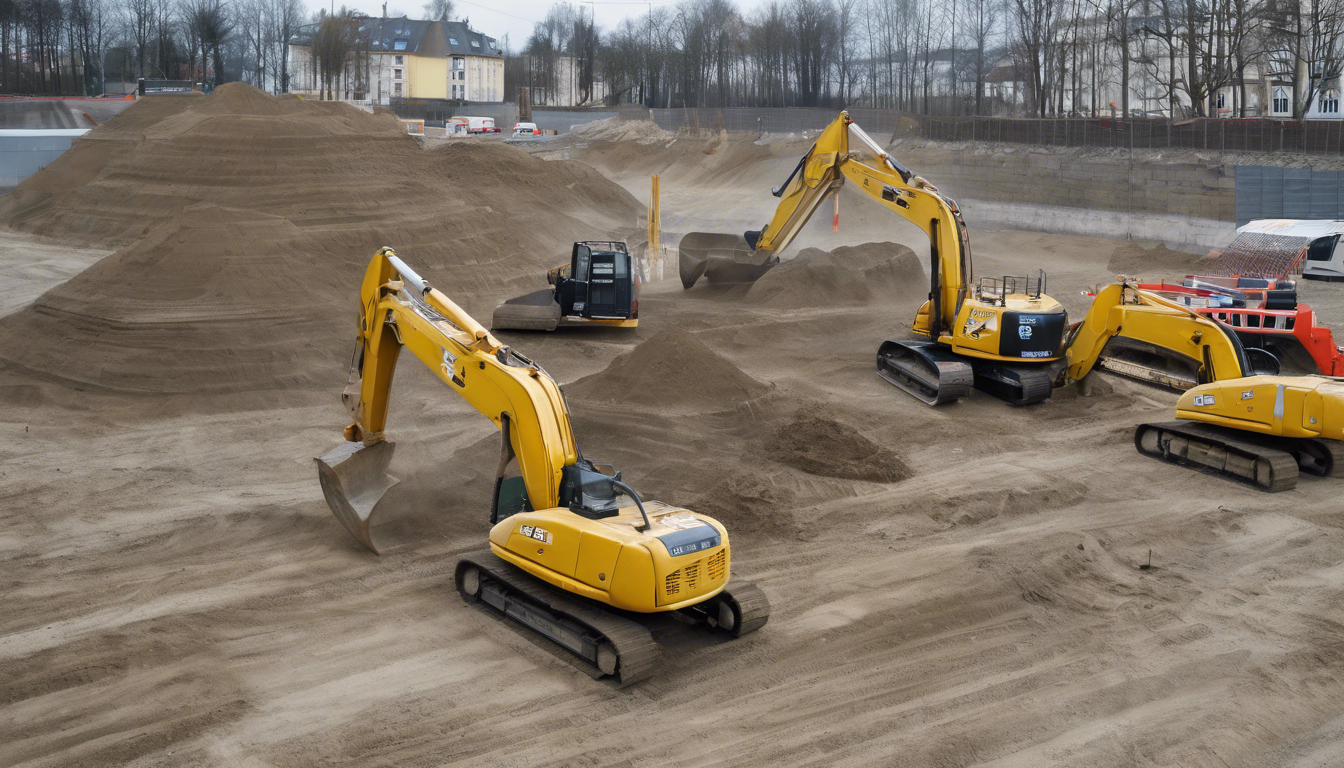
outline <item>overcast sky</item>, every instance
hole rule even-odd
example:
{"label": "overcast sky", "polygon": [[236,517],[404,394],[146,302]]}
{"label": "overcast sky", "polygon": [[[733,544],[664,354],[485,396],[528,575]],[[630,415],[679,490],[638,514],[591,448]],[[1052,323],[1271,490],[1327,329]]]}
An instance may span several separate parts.
{"label": "overcast sky", "polygon": [[[519,50],[532,32],[534,24],[542,21],[554,0],[454,0],[456,19],[468,19],[474,29],[501,40],[507,35],[512,51]],[[600,28],[608,32],[627,17],[637,17],[647,13],[650,7],[649,3],[635,0],[596,0],[592,3],[576,2],[585,12],[594,12]],[[403,13],[411,18],[423,18],[424,0],[387,0],[387,8],[390,15]],[[335,7],[352,7],[374,17],[382,13],[383,0],[335,0]],[[762,3],[766,0],[734,0],[737,7],[744,12]],[[324,6],[319,0],[306,0],[311,12]],[[674,0],[652,0],[653,7],[675,4]]]}

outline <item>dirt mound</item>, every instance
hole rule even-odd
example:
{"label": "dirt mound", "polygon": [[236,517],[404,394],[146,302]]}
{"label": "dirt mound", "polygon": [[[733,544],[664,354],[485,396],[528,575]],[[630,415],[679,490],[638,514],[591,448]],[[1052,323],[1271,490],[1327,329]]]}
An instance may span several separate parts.
{"label": "dirt mound", "polygon": [[146,99],[88,135],[54,163],[0,201],[0,222],[16,229],[86,243],[124,245],[120,251],[45,296],[30,308],[0,320],[0,358],[56,380],[145,393],[336,386],[345,356],[361,271],[377,248],[388,244],[474,314],[486,313],[512,282],[542,273],[567,253],[572,240],[615,235],[642,214],[642,205],[622,189],[580,163],[546,162],[501,143],[451,144],[426,152],[389,117],[370,115],[345,104],[276,98],[237,82],[202,98]]}
{"label": "dirt mound", "polygon": [[1137,243],[1129,242],[1116,247],[1108,260],[1107,269],[1115,274],[1136,277],[1157,279],[1178,273],[1183,274],[1199,260],[1199,256],[1172,250],[1161,244],[1149,249],[1143,247]]}
{"label": "dirt mound", "polygon": [[804,249],[791,259],[782,262],[755,282],[745,296],[745,301],[765,306],[784,308],[815,306],[854,306],[880,302],[907,302],[922,299],[927,293],[928,280],[918,258],[912,250],[900,244],[885,242],[841,247],[829,252],[814,248]]}
{"label": "dirt mound", "polygon": [[694,501],[689,508],[714,518],[727,526],[732,537],[796,538],[801,535],[801,527],[791,511],[798,506],[796,495],[792,490],[772,484],[768,477],[749,471],[741,471],[729,475],[713,485]]}
{"label": "dirt mound", "polygon": [[913,471],[892,451],[876,444],[851,427],[813,410],[802,410],[775,433],[767,445],[767,454],[772,460],[811,474],[844,479],[888,483],[900,482],[914,475]]}
{"label": "dirt mound", "polygon": [[584,139],[602,141],[632,141],[639,144],[667,143],[676,139],[676,134],[662,129],[651,120],[635,121],[623,121],[616,116],[574,126],[572,133]]}
{"label": "dirt mound", "polygon": [[605,370],[574,382],[565,389],[568,394],[581,399],[652,406],[686,407],[698,410],[730,409],[741,403],[758,398],[770,391],[771,386],[756,380],[742,371],[726,358],[711,349],[693,335],[675,326],[659,332],[630,352],[616,358]]}

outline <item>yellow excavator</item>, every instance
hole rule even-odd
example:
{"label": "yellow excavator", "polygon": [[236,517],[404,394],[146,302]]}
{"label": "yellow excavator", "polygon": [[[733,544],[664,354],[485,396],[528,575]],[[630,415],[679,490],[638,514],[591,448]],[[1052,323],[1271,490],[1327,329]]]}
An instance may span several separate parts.
{"label": "yellow excavator", "polygon": [[1295,488],[1301,473],[1339,478],[1344,472],[1344,379],[1317,375],[1301,376],[1251,375],[1201,384],[1183,393],[1176,407],[1177,421],[1139,424],[1134,435],[1135,447],[1144,455],[1176,463],[1206,468],[1253,484],[1271,493]]}
{"label": "yellow excavator", "polygon": [[[1294,488],[1302,471],[1316,476],[1341,476],[1344,465],[1344,379],[1321,376],[1280,376],[1277,358],[1261,348],[1244,347],[1234,330],[1218,321],[1138,287],[1134,281],[1124,280],[1099,291],[1087,316],[1071,329],[1067,345],[1067,380],[1079,381],[1097,368],[1183,392],[1176,407],[1176,421],[1139,424],[1133,439],[1140,454],[1180,464],[1204,468],[1273,492]],[[1122,342],[1117,355],[1113,344]]]}
{"label": "yellow excavator", "polygon": [[576,444],[565,400],[557,383],[537,364],[503,344],[441,292],[431,287],[387,247],[372,259],[362,282],[359,326],[349,382],[341,397],[354,420],[343,432],[346,442],[317,460],[321,487],[332,511],[357,541],[377,553],[370,523],[385,492],[398,481],[387,473],[395,446],[384,435],[394,369],[404,346],[450,387],[501,430],[502,443],[493,496],[488,549],[463,555],[456,566],[455,582],[465,601],[484,605],[550,638],[596,669],[626,685],[651,675],[660,651],[647,629],[628,615],[673,612],[739,637],[762,627],[769,620],[769,601],[757,586],[731,576],[729,533],[719,521],[683,508],[641,498],[611,466],[585,459]]}
{"label": "yellow excavator", "polygon": [[823,201],[850,181],[875,201],[915,224],[929,236],[931,260],[930,298],[919,310],[912,329],[928,341],[885,341],[878,350],[877,372],[896,387],[933,406],[966,397],[973,386],[1018,406],[1046,400],[1063,365],[1067,315],[1062,305],[1045,294],[1046,278],[1042,270],[1034,277],[983,278],[971,285],[972,265],[967,229],[955,202],[892,158],[854,122],[845,111],[821,133],[782,186],[771,192],[781,200],[770,223],[763,230],[746,232],[742,237],[712,233],[688,233],[679,247],[679,273],[687,290],[704,275],[714,282],[753,281],[778,262],[777,254],[790,244]]}

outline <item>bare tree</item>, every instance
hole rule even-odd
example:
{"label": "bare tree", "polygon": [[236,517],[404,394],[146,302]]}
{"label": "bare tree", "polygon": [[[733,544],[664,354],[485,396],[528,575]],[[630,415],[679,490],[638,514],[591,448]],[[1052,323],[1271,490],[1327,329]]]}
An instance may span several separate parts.
{"label": "bare tree", "polygon": [[444,22],[451,21],[455,12],[455,5],[453,0],[432,0],[424,5],[424,19],[430,21],[435,21]]}

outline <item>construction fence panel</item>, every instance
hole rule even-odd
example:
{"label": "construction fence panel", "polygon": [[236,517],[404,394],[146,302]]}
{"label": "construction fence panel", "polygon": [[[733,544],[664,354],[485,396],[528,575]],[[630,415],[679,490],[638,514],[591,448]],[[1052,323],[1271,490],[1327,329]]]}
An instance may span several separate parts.
{"label": "construction fence panel", "polygon": [[1236,222],[1239,227],[1256,219],[1344,219],[1344,173],[1306,168],[1287,168],[1271,166],[1237,166],[1235,170],[1236,210]]}
{"label": "construction fence panel", "polygon": [[[848,112],[868,132],[881,138],[907,136],[954,142],[995,142],[1044,146],[1125,149],[1179,149],[1220,152],[1293,152],[1336,155],[1344,154],[1344,122],[1323,120],[1299,121],[1265,118],[1200,118],[1176,121],[1159,118],[1057,118],[935,117],[885,109],[851,108]],[[836,117],[835,108],[650,108],[626,106],[619,109],[620,120],[652,120],[665,130],[703,132],[803,133],[821,130]]]}

